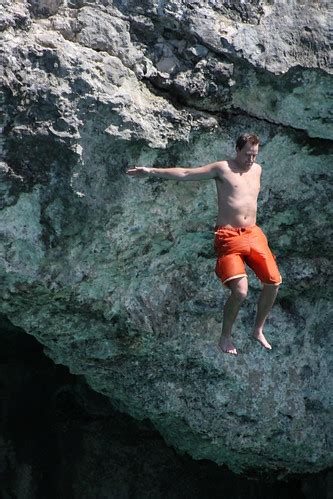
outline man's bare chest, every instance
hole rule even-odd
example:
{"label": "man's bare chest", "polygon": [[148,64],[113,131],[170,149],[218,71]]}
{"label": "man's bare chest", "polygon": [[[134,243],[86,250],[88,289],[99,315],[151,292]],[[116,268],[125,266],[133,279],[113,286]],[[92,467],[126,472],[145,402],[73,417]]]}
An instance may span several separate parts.
{"label": "man's bare chest", "polygon": [[234,196],[241,195],[253,196],[257,196],[260,188],[260,179],[259,175],[255,172],[247,172],[245,173],[233,173],[225,174],[222,178],[217,181],[217,186],[218,190],[222,193],[236,195]]}

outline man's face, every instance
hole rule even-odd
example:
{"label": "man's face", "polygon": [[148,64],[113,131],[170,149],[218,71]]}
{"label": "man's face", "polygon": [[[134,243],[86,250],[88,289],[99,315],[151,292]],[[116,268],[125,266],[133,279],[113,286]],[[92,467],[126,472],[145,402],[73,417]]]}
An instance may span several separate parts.
{"label": "man's face", "polygon": [[240,151],[240,149],[236,149],[237,154],[236,157],[237,162],[242,168],[247,169],[251,168],[251,167],[255,161],[256,157],[258,153],[259,146],[258,144],[254,145],[250,144],[252,143],[247,142],[243,147]]}

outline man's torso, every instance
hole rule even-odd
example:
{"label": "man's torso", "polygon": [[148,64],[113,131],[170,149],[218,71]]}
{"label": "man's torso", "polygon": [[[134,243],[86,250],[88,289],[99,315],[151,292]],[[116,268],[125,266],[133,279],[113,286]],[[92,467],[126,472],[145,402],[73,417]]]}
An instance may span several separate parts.
{"label": "man's torso", "polygon": [[256,224],[257,201],[260,188],[260,183],[261,167],[255,163],[246,171],[241,171],[234,161],[221,161],[220,175],[215,179],[216,183],[218,199],[218,210],[217,225],[221,226],[244,227],[250,226]]}

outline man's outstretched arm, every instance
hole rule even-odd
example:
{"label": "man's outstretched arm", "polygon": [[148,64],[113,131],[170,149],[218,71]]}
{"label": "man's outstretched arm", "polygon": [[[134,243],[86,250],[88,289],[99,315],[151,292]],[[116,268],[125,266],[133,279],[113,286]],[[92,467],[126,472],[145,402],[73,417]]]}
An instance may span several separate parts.
{"label": "man's outstretched arm", "polygon": [[126,171],[127,174],[131,176],[148,176],[161,178],[165,179],[182,180],[206,180],[214,178],[219,176],[219,172],[221,167],[221,162],[215,162],[207,165],[195,168],[177,168],[179,167],[166,168],[135,167]]}

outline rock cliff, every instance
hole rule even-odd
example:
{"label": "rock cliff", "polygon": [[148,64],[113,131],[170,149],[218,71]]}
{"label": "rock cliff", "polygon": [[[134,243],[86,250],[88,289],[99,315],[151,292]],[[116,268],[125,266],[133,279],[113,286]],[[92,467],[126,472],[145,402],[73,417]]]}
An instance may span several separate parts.
{"label": "rock cliff", "polygon": [[0,375],[1,397],[0,442],[0,498],[57,499],[61,498],[82,499],[100,498],[115,499],[121,498],[188,499],[215,498],[223,496],[251,499],[279,499],[284,496],[296,499],[325,499],[329,497],[332,480],[332,470],[312,474],[298,475],[276,482],[274,474],[254,479],[254,474],[248,477],[233,473],[224,466],[219,466],[208,460],[193,460],[187,455],[177,455],[173,448],[167,445],[149,421],[138,421],[113,409],[110,399],[89,389],[82,376],[70,375],[66,367],[55,364],[43,354],[42,347],[33,337],[13,327],[2,316],[0,340]]}
{"label": "rock cliff", "polygon": [[[332,437],[330,313],[330,253],[331,221],[329,156],[332,149],[332,112],[329,43],[330,10],[327,2],[176,0],[3,0],[0,23],[2,46],[1,98],[3,107],[1,145],[1,311],[13,323],[36,337],[53,361],[68,366],[72,373],[83,374],[92,388],[110,397],[118,408],[139,419],[149,418],[167,441],[179,451],[227,465],[235,472],[274,471],[282,474],[318,471],[332,465]],[[233,154],[236,135],[250,130],[260,135],[263,179],[258,222],[265,230],[280,266],[284,282],[266,328],[273,352],[263,351],[249,340],[260,285],[250,273],[250,296],[241,311],[234,336],[241,353],[236,358],[220,354],[216,347],[226,293],[214,275],[213,230],[216,213],[216,196],[213,183],[129,179],[124,173],[129,165],[164,166],[198,166]]]}

